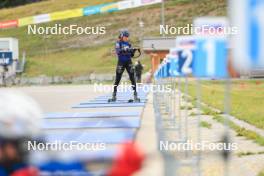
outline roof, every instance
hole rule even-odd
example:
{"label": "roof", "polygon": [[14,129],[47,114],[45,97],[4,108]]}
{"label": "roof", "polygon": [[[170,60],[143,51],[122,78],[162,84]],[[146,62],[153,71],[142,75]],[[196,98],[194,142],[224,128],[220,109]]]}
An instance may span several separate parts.
{"label": "roof", "polygon": [[146,51],[153,51],[158,50],[156,51],[165,50],[169,50],[170,48],[174,48],[176,44],[176,38],[172,37],[151,37],[149,38],[144,38],[143,41],[143,50]]}

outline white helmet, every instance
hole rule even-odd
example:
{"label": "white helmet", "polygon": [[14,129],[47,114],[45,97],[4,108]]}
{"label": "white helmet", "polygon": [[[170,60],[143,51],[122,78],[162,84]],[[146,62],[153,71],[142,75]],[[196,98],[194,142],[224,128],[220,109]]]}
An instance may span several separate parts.
{"label": "white helmet", "polygon": [[31,138],[36,136],[39,134],[42,115],[42,112],[39,107],[37,103],[31,98],[27,96],[20,92],[12,90],[0,90],[0,136],[4,138],[14,138],[27,137]]}

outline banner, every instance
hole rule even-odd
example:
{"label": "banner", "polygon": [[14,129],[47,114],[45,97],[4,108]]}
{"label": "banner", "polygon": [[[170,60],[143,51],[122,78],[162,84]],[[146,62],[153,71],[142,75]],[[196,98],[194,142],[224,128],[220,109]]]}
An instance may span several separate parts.
{"label": "banner", "polygon": [[142,6],[142,0],[132,0],[132,7],[134,8]]}
{"label": "banner", "polygon": [[103,6],[102,6],[100,11],[101,13],[110,12],[118,11],[118,3],[109,3],[111,4],[107,4]]}
{"label": "banner", "polygon": [[95,14],[111,12],[132,8],[158,3],[162,2],[162,0],[124,0],[122,1],[104,4],[93,6],[82,8],[70,10],[61,11],[48,14],[42,14],[34,16],[27,17],[21,18],[17,20],[13,20],[2,22],[0,22],[0,28],[18,27],[25,26],[30,24],[34,24],[43,23],[51,21],[67,19],[76,17],[93,15]]}
{"label": "banner", "polygon": [[8,21],[0,22],[0,28],[6,28],[17,27],[18,25],[18,21],[16,20],[10,20]]}
{"label": "banner", "polygon": [[194,20],[195,34],[199,36],[200,37],[227,37],[227,35],[225,33],[226,30],[229,25],[227,24],[229,23],[227,18],[225,17],[199,17],[195,19]]}
{"label": "banner", "polygon": [[39,15],[32,17],[34,18],[34,22],[35,24],[48,22],[51,21],[50,15],[48,14],[43,14]]}
{"label": "banner", "polygon": [[127,0],[123,1],[119,1],[118,4],[118,9],[121,10],[132,8],[132,1],[130,0]]}
{"label": "banner", "polygon": [[196,45],[194,53],[193,71],[193,75],[197,77],[218,78],[225,78],[229,76],[228,71],[228,45],[227,35],[224,30],[228,25],[227,19],[224,17],[199,17],[194,20],[194,25],[196,32],[195,31],[196,41]]}
{"label": "banner", "polygon": [[252,73],[254,74],[263,72],[264,68],[264,20],[263,16],[264,8],[264,0],[242,0],[236,3],[232,0],[230,3],[229,13],[230,15],[232,24],[230,28],[234,31],[231,39],[231,43],[233,50],[232,54],[233,56],[232,63],[237,71],[243,74]]}
{"label": "banner", "polygon": [[0,52],[0,65],[3,66],[11,65],[13,61],[13,53],[11,52]]}
{"label": "banner", "polygon": [[101,8],[105,5],[103,3],[102,5],[92,6],[83,8],[83,15],[86,16],[97,14],[99,14],[101,12]]}
{"label": "banner", "polygon": [[163,1],[161,0],[142,0],[142,3],[141,1],[142,5],[149,5],[157,3],[161,3]]}
{"label": "banner", "polygon": [[81,8],[79,9],[68,10],[64,11],[56,12],[50,14],[51,20],[52,21],[65,19],[77,17],[83,16],[83,9]]}
{"label": "banner", "polygon": [[29,16],[31,17],[20,18],[18,21],[18,25],[19,27],[24,26],[31,24],[33,24],[34,23],[33,16]]}

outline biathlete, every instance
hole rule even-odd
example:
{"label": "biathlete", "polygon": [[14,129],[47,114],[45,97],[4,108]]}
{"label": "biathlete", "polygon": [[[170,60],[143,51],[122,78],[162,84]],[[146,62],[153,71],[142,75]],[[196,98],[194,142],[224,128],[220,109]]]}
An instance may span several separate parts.
{"label": "biathlete", "polygon": [[126,69],[127,72],[132,85],[132,88],[134,92],[134,100],[129,100],[129,102],[140,102],[140,100],[137,95],[136,83],[135,78],[135,71],[133,66],[132,59],[134,56],[136,51],[138,51],[140,54],[140,50],[138,49],[132,48],[132,46],[129,42],[129,32],[126,30],[122,30],[119,35],[119,39],[116,43],[115,48],[116,55],[118,56],[118,61],[116,69],[116,75],[114,85],[114,89],[113,93],[112,98],[108,100],[108,102],[112,102],[116,101],[117,88],[119,84],[122,77],[122,75],[125,69]]}

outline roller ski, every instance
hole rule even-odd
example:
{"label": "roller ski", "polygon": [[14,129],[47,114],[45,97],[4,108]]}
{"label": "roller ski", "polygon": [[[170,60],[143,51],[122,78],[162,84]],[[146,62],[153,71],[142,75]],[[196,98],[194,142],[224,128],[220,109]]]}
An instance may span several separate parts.
{"label": "roller ski", "polygon": [[139,103],[140,102],[140,98],[138,98],[136,91],[134,94],[134,99],[132,99],[128,100],[128,103],[134,103],[132,102],[136,103]]}
{"label": "roller ski", "polygon": [[116,94],[114,94],[113,93],[112,98],[108,99],[108,103],[115,102],[116,102]]}

